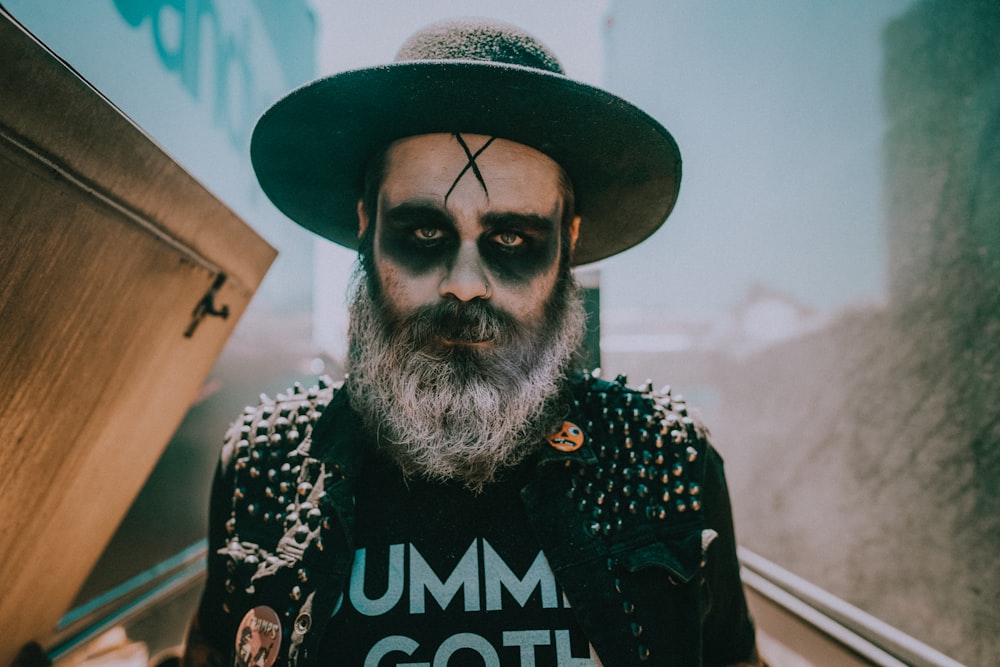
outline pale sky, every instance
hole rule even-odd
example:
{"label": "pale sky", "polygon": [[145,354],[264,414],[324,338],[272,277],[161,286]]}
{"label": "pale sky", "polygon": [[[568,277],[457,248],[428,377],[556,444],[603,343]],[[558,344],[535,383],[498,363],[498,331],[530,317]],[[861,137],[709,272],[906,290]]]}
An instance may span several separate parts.
{"label": "pale sky", "polygon": [[641,246],[601,264],[603,311],[620,320],[629,311],[670,312],[681,319],[710,320],[738,304],[754,284],[779,291],[809,307],[826,312],[884,300],[887,267],[882,199],[881,29],[913,0],[882,0],[872,3],[814,3],[791,0],[732,2],[721,0],[451,0],[344,2],[313,1],[319,20],[319,74],[390,62],[400,44],[417,29],[436,20],[466,16],[486,16],[512,22],[532,32],[556,52],[571,77],[604,87],[632,101],[663,123],[677,138],[685,163],[679,204],[662,230]]}
{"label": "pale sky", "polygon": [[320,22],[318,71],[323,74],[390,62],[399,46],[420,27],[439,20],[473,16],[488,17],[516,24],[534,34],[557,54],[570,76],[596,85],[602,83],[604,54],[602,32],[609,0],[426,0],[420,1],[380,0],[345,2],[313,0],[313,5]]}

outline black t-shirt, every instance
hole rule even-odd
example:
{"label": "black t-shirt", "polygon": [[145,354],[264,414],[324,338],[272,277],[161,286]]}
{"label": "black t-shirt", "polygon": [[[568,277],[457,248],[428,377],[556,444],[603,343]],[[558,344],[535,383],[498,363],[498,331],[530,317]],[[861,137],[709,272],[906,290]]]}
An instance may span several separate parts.
{"label": "black t-shirt", "polygon": [[404,479],[396,466],[373,454],[366,461],[364,476],[358,487],[356,523],[356,554],[351,578],[322,639],[319,664],[355,667],[492,667],[512,665],[543,667],[586,667],[598,665],[529,527],[519,495],[527,470],[516,471],[478,495],[458,485]]}

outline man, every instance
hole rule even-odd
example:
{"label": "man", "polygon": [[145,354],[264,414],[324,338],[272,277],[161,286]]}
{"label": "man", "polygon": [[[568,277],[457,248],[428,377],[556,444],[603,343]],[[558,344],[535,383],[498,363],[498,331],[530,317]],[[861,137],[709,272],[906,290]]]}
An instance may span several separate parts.
{"label": "man", "polygon": [[571,267],[615,254],[648,237],[670,213],[678,190],[681,160],[673,139],[658,123],[616,96],[565,78],[556,59],[532,37],[508,25],[464,22],[433,25],[407,41],[393,65],[340,74],[308,85],[275,104],[257,124],[251,151],[259,180],[270,198],[294,220],[329,239],[360,250],[351,309],[348,375],[343,384],[293,390],[248,409],[228,433],[211,507],[209,577],[187,643],[187,664],[231,664],[238,643],[265,650],[262,667],[273,664],[416,665],[719,665],[757,663],[753,632],[739,578],[729,504],[721,460],[680,398],[570,370],[585,322]]}

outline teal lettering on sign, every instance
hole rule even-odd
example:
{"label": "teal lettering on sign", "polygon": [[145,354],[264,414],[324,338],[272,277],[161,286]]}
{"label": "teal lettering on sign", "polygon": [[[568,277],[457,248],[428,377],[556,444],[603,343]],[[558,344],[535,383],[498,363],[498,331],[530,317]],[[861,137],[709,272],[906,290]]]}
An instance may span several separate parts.
{"label": "teal lettering on sign", "polygon": [[202,89],[203,82],[211,86],[212,112],[213,122],[226,129],[229,141],[238,148],[244,147],[257,109],[253,108],[254,78],[249,58],[251,37],[249,23],[243,19],[237,29],[228,28],[220,16],[214,0],[114,0],[114,5],[125,22],[136,30],[148,25],[155,50],[165,69],[178,75],[184,88],[196,101],[205,102],[206,91]]}

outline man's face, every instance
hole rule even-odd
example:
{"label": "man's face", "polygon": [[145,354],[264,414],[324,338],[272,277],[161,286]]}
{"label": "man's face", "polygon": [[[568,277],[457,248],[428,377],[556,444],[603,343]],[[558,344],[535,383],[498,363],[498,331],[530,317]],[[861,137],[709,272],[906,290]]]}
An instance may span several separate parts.
{"label": "man's face", "polygon": [[[562,250],[562,224],[565,204],[559,166],[544,154],[518,143],[478,135],[433,134],[407,138],[394,143],[388,150],[384,175],[379,192],[373,244],[374,264],[383,298],[397,322],[421,307],[448,301],[463,303],[486,301],[530,330],[539,324],[558,277]],[[490,349],[495,341],[459,334],[439,340],[440,345]],[[363,210],[359,210],[362,234],[370,223]],[[576,221],[567,230],[575,241]]]}
{"label": "man's face", "polygon": [[396,142],[387,152],[377,202],[377,219],[369,223],[364,206],[359,205],[362,239],[361,271],[351,303],[348,366],[351,403],[379,448],[397,462],[405,475],[435,480],[459,480],[471,489],[480,490],[500,472],[522,461],[562,417],[561,384],[583,331],[586,317],[565,255],[576,235],[576,220],[564,230],[564,209],[569,186],[561,184],[561,170],[548,157],[519,144],[481,136],[444,134],[415,137]]}

